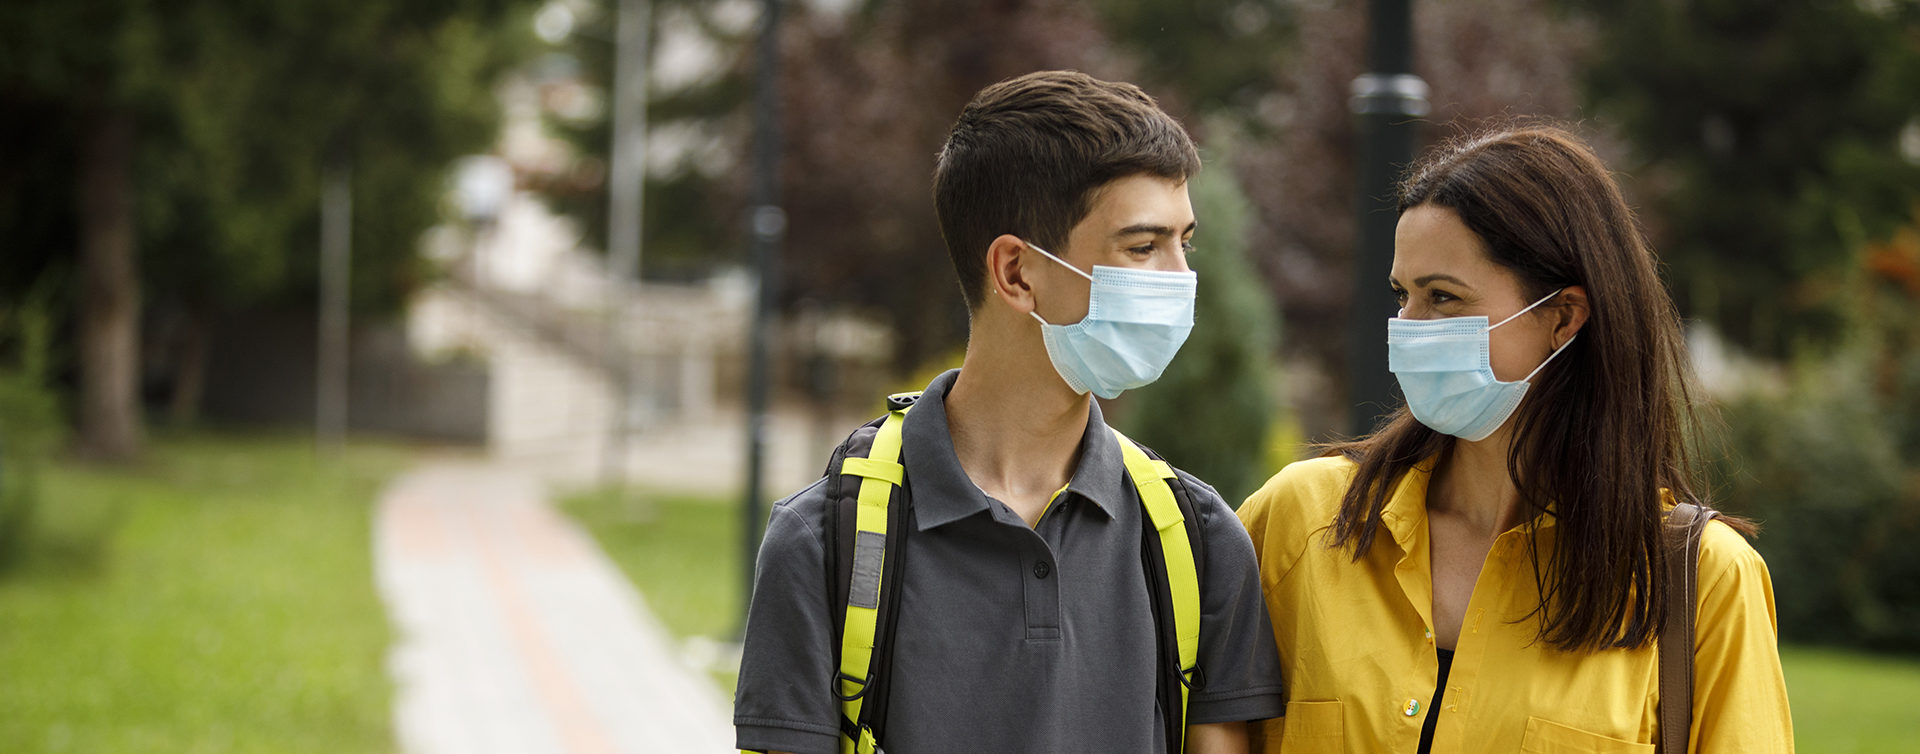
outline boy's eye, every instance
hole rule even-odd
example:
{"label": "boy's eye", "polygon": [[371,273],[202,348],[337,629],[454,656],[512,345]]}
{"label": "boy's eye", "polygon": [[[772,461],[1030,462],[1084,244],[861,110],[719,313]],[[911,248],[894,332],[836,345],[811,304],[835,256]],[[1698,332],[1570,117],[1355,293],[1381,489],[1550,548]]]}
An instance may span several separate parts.
{"label": "boy's eye", "polygon": [[1182,241],[1182,251],[1187,254],[1192,254],[1195,250],[1195,245],[1189,240]]}

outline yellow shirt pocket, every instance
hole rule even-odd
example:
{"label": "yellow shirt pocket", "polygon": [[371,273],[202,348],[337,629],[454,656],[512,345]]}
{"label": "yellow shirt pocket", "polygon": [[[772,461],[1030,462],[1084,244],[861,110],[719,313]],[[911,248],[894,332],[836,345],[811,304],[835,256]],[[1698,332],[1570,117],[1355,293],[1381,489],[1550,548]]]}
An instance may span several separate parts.
{"label": "yellow shirt pocket", "polygon": [[1289,701],[1286,706],[1283,730],[1279,750],[1283,754],[1318,754],[1324,752],[1340,752],[1344,750],[1344,727],[1343,704],[1338,701]]}
{"label": "yellow shirt pocket", "polygon": [[1532,754],[1652,754],[1657,750],[1653,744],[1645,744],[1613,738],[1535,717],[1529,717],[1520,751]]}

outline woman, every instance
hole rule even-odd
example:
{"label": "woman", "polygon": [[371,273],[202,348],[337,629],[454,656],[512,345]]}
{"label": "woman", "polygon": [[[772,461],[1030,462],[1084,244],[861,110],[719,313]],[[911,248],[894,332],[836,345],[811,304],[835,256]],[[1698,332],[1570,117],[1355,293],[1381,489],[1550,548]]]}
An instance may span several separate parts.
{"label": "woman", "polygon": [[[1658,637],[1665,614],[1663,515],[1677,501],[1699,502],[1686,444],[1694,431],[1679,320],[1618,187],[1588,147],[1558,128],[1530,127],[1487,134],[1439,149],[1414,166],[1403,185],[1390,284],[1403,308],[1387,327],[1389,360],[1408,402],[1376,434],[1283,469],[1239,509],[1257,549],[1288,688],[1287,715],[1256,730],[1256,749],[1290,752],[1653,752],[1658,734]],[[1741,536],[1748,523],[1724,517],[1707,525],[1699,553],[1691,751],[1791,752],[1791,721],[1777,651],[1770,579],[1764,563]]]}

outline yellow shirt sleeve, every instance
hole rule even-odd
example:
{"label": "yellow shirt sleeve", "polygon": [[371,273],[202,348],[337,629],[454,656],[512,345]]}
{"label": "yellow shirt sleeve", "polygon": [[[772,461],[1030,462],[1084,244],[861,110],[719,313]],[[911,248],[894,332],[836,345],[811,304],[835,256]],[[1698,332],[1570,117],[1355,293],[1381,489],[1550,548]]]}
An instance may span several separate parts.
{"label": "yellow shirt sleeve", "polygon": [[1793,735],[1788,699],[1778,651],[1776,614],[1769,572],[1760,555],[1732,528],[1716,521],[1705,530],[1700,554],[1698,611],[1696,623],[1694,707],[1690,749],[1703,754],[1793,752]]}

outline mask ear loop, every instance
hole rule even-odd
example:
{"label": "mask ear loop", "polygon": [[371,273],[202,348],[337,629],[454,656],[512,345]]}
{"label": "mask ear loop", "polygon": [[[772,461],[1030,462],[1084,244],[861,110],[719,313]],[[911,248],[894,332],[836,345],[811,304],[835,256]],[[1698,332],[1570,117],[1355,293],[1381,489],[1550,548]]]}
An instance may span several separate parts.
{"label": "mask ear loop", "polygon": [[1522,382],[1530,382],[1532,378],[1545,368],[1546,365],[1563,352],[1577,339],[1579,333],[1575,333],[1569,340],[1560,347],[1556,349],[1537,367],[1525,377],[1522,380]]}
{"label": "mask ear loop", "polygon": [[1564,288],[1555,291],[1519,311],[1498,323],[1491,325],[1486,329],[1490,332],[1493,329],[1501,326],[1516,319],[1522,315],[1545,303],[1564,291]]}
{"label": "mask ear loop", "polygon": [[[1515,319],[1550,300],[1565,290],[1558,289],[1511,316],[1486,328],[1488,332]],[[1519,382],[1529,382],[1549,363],[1567,348],[1578,336],[1578,332],[1555,350],[1538,366]]]}
{"label": "mask ear loop", "polygon": [[[1038,246],[1022,239],[1025,245],[1079,275],[1087,279],[1090,283],[1094,281],[1093,277]],[[1053,326],[1035,311],[1029,311],[1030,316],[1043,326]]]}
{"label": "mask ear loop", "polygon": [[1080,270],[1076,267],[1036,245],[1023,239],[1023,242],[1030,248],[1049,258],[1091,282],[1095,279],[1089,274]]}

